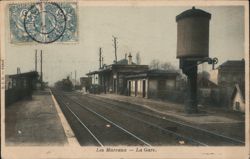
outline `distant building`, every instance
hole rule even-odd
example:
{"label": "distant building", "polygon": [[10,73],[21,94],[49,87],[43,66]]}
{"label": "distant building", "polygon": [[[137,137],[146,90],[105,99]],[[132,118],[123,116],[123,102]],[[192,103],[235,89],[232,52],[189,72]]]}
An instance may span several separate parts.
{"label": "distant building", "polygon": [[244,86],[240,86],[239,84],[236,84],[233,90],[232,97],[231,96],[232,102],[232,109],[236,111],[245,112],[245,91]]}
{"label": "distant building", "polygon": [[234,88],[236,84],[243,85],[241,86],[245,85],[245,63],[244,59],[240,60],[236,60],[232,61],[230,60],[225,62],[218,67],[218,85],[220,88],[220,95],[221,99],[220,99],[222,107],[223,106],[225,106],[231,108],[231,97],[233,93]]}
{"label": "distant building", "polygon": [[155,70],[150,70],[142,73],[131,75],[126,76],[127,82],[127,86],[128,94],[129,96],[133,96],[145,98],[165,98],[170,95],[172,90],[173,92],[176,88],[176,79],[179,74],[175,71]]}
{"label": "distant building", "polygon": [[229,60],[221,64],[220,66],[213,70],[209,71],[210,76],[209,80],[218,85],[222,87],[235,87],[233,86],[237,83],[244,83],[245,75],[245,63],[244,59],[240,60]]}
{"label": "distant building", "polygon": [[245,81],[245,60],[243,59],[241,60],[229,60],[220,65],[217,69],[218,69],[218,85],[222,87],[229,87],[233,88],[235,84],[243,84]]}
{"label": "distant building", "polygon": [[230,60],[226,61],[220,65],[217,69],[210,71],[210,78],[209,80],[218,85],[219,91],[216,91],[215,93],[218,98],[218,105],[228,107],[230,108],[231,104],[231,97],[233,93],[234,88],[236,84],[241,85],[245,85],[245,60],[243,59],[241,60]]}

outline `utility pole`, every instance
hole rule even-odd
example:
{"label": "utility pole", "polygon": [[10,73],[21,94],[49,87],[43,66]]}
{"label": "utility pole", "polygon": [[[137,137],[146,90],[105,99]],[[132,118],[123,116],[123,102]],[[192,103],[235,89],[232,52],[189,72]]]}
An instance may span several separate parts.
{"label": "utility pole", "polygon": [[35,51],[35,70],[37,73],[37,48]]}
{"label": "utility pole", "polygon": [[20,67],[17,67],[17,74],[20,74],[21,72]]}
{"label": "utility pole", "polygon": [[42,55],[43,53],[41,49],[40,52],[40,57],[41,63],[40,61],[41,66],[40,70],[41,68],[41,84],[43,81],[43,73],[42,69],[43,61]]}
{"label": "utility pole", "polygon": [[117,37],[113,36],[114,45],[115,53],[115,63],[117,63]]}
{"label": "utility pole", "polygon": [[100,70],[102,66],[101,63],[102,58],[101,60],[102,56],[102,48],[100,46],[99,51],[99,68]]}
{"label": "utility pole", "polygon": [[104,67],[104,57],[102,57],[102,67]]}
{"label": "utility pole", "polygon": [[75,88],[76,86],[76,75],[77,77],[76,69],[75,71]]}

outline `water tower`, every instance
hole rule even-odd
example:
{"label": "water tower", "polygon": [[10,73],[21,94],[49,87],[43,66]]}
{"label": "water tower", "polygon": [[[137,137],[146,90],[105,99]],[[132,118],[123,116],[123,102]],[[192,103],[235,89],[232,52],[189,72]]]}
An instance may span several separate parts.
{"label": "water tower", "polygon": [[177,56],[180,60],[180,67],[185,75],[187,76],[188,80],[188,94],[186,103],[185,107],[187,113],[198,113],[197,104],[197,66],[203,62],[207,62],[210,64],[214,64],[219,61],[215,58],[213,59],[209,58],[209,23],[211,18],[211,14],[202,10],[194,8],[187,10],[176,16],[177,28]]}

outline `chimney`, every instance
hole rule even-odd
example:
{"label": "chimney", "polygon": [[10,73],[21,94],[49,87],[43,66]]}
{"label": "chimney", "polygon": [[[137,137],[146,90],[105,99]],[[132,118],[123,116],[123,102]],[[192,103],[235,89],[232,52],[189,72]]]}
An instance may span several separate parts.
{"label": "chimney", "polygon": [[131,53],[129,53],[128,60],[128,65],[131,65],[132,63],[132,57]]}

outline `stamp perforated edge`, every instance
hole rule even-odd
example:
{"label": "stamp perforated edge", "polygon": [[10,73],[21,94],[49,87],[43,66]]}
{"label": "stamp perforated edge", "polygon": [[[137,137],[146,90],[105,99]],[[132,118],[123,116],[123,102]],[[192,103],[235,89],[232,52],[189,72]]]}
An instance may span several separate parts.
{"label": "stamp perforated edge", "polygon": [[[35,42],[37,41],[27,42],[13,42],[11,39],[10,23],[9,21],[10,13],[9,9],[10,5],[21,4],[33,4],[38,2],[36,2],[32,1],[28,0],[30,1],[17,1],[19,2],[11,1],[7,2],[7,4],[4,9],[7,16],[5,18],[6,23],[7,21],[6,27],[8,30],[9,34],[7,35],[8,39],[7,39],[10,44],[13,45],[21,46],[26,45],[31,46],[42,45],[40,44],[46,45],[46,44]],[[79,17],[79,2],[78,0],[60,1],[40,0],[42,1],[38,1],[40,2],[55,3],[74,3],[76,6],[76,17],[77,21],[76,28],[77,29],[76,36],[76,41],[68,41],[64,42],[60,41],[56,41],[52,43],[48,43],[48,44],[65,45],[78,45],[80,42]]]}

